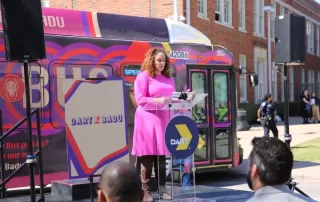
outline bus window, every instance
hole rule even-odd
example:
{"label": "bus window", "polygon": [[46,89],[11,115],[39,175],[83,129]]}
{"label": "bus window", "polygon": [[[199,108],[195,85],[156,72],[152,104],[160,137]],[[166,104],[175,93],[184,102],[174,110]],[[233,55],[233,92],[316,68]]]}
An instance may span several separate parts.
{"label": "bus window", "polygon": [[215,122],[218,123],[222,123],[229,122],[229,116],[228,97],[228,78],[227,73],[221,72],[217,73],[216,71],[214,74],[214,114]]}
{"label": "bus window", "polygon": [[197,149],[195,153],[194,154],[195,161],[198,162],[207,161],[209,159],[208,154],[209,145],[208,144],[209,140],[208,139],[208,129],[202,128],[197,130],[199,130],[199,135],[202,140],[203,140],[204,144],[201,149]]}
{"label": "bus window", "polygon": [[230,154],[229,144],[230,146],[229,137],[229,133],[228,129],[216,129],[215,134],[216,141],[215,146],[216,159],[225,159],[229,158]]}
{"label": "bus window", "polygon": [[89,78],[105,78],[114,75],[114,70],[112,66],[108,64],[97,64],[90,61],[67,61],[70,63],[62,63],[58,60],[50,64],[49,68],[50,82],[51,80],[50,87],[50,105],[51,103],[50,110],[51,110],[50,117],[51,122],[52,126],[56,129],[61,129],[65,127],[65,117],[64,104],[65,102],[63,86],[65,79],[74,79],[83,80]]}
{"label": "bus window", "polygon": [[[206,93],[206,76],[205,72],[192,72],[191,75],[191,85],[192,91],[194,91],[197,93]],[[206,103],[206,99],[204,99],[192,108],[192,117],[194,121],[198,124],[206,124],[207,122],[206,114],[207,110]]]}
{"label": "bus window", "polygon": [[[18,122],[26,116],[25,84],[23,72],[23,64],[21,67],[21,63],[9,62],[0,62],[0,83],[3,87],[0,91],[0,109],[2,109],[2,119],[3,129],[7,130],[11,128]],[[45,107],[49,104],[48,97],[48,78],[47,73],[43,67],[38,63],[29,63],[29,80],[31,108],[32,110],[36,108],[41,110],[40,117],[41,127],[45,122]],[[36,128],[36,117],[34,114],[32,117],[32,128]],[[23,130],[27,128],[27,122],[23,122],[18,128]]]}

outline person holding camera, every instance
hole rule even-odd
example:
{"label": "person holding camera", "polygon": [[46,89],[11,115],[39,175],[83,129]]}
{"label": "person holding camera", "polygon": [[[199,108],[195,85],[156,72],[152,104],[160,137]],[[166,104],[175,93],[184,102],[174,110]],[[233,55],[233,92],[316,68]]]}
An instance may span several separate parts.
{"label": "person holding camera", "polygon": [[257,121],[259,121],[263,127],[264,131],[264,136],[270,137],[269,136],[269,135],[270,129],[275,137],[278,138],[278,129],[277,129],[275,117],[276,117],[276,109],[274,104],[272,95],[270,94],[266,94],[264,100],[261,104],[258,110],[257,115]]}

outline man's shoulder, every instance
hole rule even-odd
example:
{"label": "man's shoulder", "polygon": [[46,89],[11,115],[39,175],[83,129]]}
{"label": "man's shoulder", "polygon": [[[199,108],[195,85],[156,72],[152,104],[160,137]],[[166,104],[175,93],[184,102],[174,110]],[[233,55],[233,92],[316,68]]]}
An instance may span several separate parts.
{"label": "man's shoulder", "polygon": [[247,202],[261,202],[277,201],[283,201],[300,202],[315,202],[315,200],[313,200],[302,195],[294,193],[276,193],[274,194],[271,193],[267,194],[256,196],[255,195],[251,198],[246,201]]}
{"label": "man's shoulder", "polygon": [[267,101],[265,101],[261,103],[259,108],[262,110],[267,104]]}
{"label": "man's shoulder", "polygon": [[295,193],[288,190],[283,187],[267,187],[269,188],[264,188],[260,190],[259,190],[253,195],[254,196],[245,202],[253,202],[260,201],[258,202],[271,201],[275,201],[273,200],[282,201],[302,202],[313,202],[315,201],[310,198],[306,197],[300,194]]}

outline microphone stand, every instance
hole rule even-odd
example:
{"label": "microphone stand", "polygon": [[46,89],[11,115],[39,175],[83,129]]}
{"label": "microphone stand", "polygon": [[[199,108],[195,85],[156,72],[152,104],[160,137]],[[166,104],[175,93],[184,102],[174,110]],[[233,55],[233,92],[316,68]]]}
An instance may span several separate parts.
{"label": "microphone stand", "polygon": [[301,194],[309,198],[312,198],[309,196],[301,190],[296,186],[297,184],[298,183],[294,182],[292,178],[291,178],[287,184],[286,184],[292,192],[295,190]]}

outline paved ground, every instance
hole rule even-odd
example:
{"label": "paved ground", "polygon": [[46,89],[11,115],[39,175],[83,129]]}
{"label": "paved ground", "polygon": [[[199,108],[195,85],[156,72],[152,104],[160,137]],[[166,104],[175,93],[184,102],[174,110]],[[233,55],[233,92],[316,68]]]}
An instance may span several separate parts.
{"label": "paved ground", "polygon": [[[249,131],[244,131],[238,132],[239,139],[241,138],[240,142],[244,150],[244,160],[242,165],[228,171],[201,174],[197,175],[196,180],[198,185],[196,191],[196,197],[202,199],[197,201],[203,201],[229,202],[245,201],[251,197],[253,193],[248,187],[246,183],[247,163],[247,158],[251,149],[250,141],[256,136],[262,136],[262,130],[261,126],[257,125],[252,127]],[[298,183],[298,187],[314,199],[320,202],[320,163],[302,162],[295,162],[293,173],[293,176]],[[290,131],[292,135],[292,142],[291,146],[293,146],[320,136],[320,124],[315,124],[301,125],[301,118],[292,117],[290,120]],[[191,198],[194,196],[191,191],[183,192],[177,187],[174,191],[175,197]],[[278,127],[280,137],[283,141],[284,130],[283,123],[280,123]],[[0,200],[4,202],[11,201],[30,201],[28,197],[20,200],[13,199],[5,200]],[[45,201],[56,202],[64,202],[48,196]],[[195,200],[180,200],[186,202],[196,201]]]}

